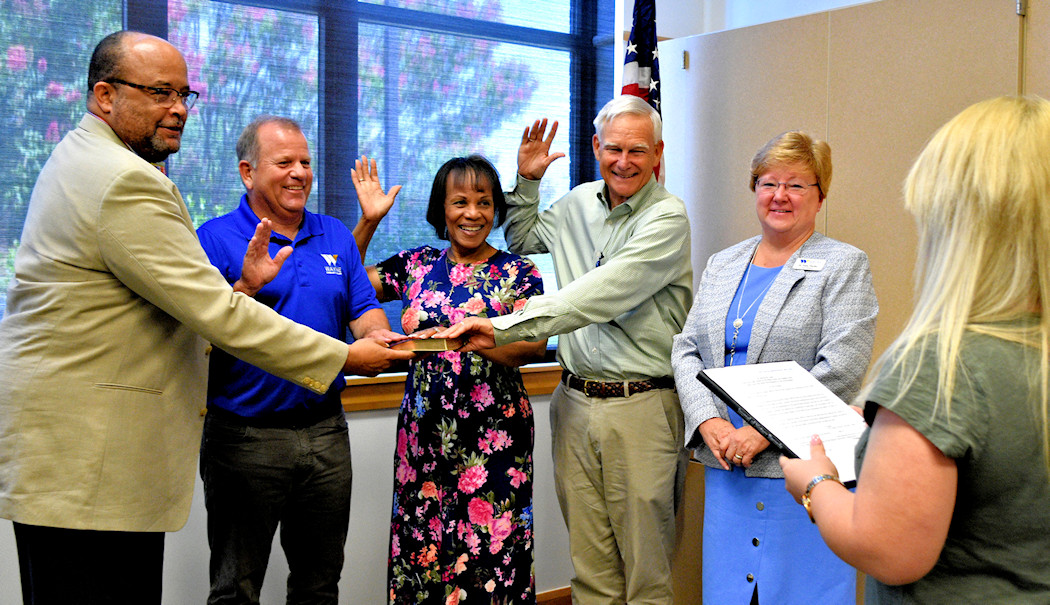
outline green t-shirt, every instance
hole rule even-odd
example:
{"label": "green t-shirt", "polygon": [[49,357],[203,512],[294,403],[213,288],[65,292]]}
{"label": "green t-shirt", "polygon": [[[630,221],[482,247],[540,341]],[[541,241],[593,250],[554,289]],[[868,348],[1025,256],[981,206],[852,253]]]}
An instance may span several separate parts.
{"label": "green t-shirt", "polygon": [[[969,333],[964,338],[949,417],[941,407],[933,414],[937,377],[936,344],[930,339],[919,374],[896,401],[897,394],[901,392],[900,371],[881,373],[868,399],[867,417],[872,418],[877,404],[895,412],[958,464],[958,487],[955,507],[945,545],[934,568],[916,583],[893,587],[868,578],[865,605],[991,603],[1050,603],[1050,480],[1042,451],[1043,437],[1034,402],[1039,397],[1037,352],[1026,347],[988,336]],[[857,446],[858,473],[867,443],[867,433]]]}

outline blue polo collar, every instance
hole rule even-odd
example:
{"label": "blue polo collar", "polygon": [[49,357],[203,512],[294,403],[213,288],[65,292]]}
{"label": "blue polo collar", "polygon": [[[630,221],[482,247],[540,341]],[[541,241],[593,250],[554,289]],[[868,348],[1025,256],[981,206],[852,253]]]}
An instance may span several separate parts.
{"label": "blue polo collar", "polygon": [[[247,199],[247,194],[243,194],[238,207],[233,213],[237,230],[244,236],[245,240],[250,240],[254,233],[260,219],[251,208]],[[305,210],[303,221],[296,235],[295,242],[302,241],[315,236],[319,236],[324,234],[323,224],[317,215]],[[282,240],[289,243],[293,243],[288,238],[274,231],[270,237]]]}

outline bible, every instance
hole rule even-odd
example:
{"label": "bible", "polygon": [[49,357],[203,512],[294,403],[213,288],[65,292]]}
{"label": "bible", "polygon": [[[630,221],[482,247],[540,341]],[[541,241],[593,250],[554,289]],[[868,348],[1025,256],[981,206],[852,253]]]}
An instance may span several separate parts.
{"label": "bible", "polygon": [[404,350],[419,352],[431,352],[454,351],[463,346],[466,343],[461,339],[428,338],[410,337],[388,343],[391,349]]}

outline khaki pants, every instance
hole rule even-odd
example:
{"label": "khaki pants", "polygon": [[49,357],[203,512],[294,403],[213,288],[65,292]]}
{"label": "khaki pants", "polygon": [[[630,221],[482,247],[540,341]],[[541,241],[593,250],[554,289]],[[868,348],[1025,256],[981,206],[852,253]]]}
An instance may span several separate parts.
{"label": "khaki pants", "polygon": [[551,421],[556,491],[569,534],[575,576],[571,583],[573,602],[578,605],[633,604],[672,604],[671,564],[675,546],[675,510],[688,456],[683,447],[683,417],[675,390],[659,389],[623,398],[591,398],[560,383],[552,395]]}

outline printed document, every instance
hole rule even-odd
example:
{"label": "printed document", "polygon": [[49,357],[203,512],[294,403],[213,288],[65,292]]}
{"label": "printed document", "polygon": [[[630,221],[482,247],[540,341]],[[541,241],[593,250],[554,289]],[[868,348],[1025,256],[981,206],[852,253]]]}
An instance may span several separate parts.
{"label": "printed document", "polygon": [[841,480],[848,486],[855,484],[854,447],[867,426],[862,417],[795,361],[711,368],[701,371],[697,378],[788,456],[809,459],[811,435],[818,434],[823,442],[827,454],[837,468]]}

